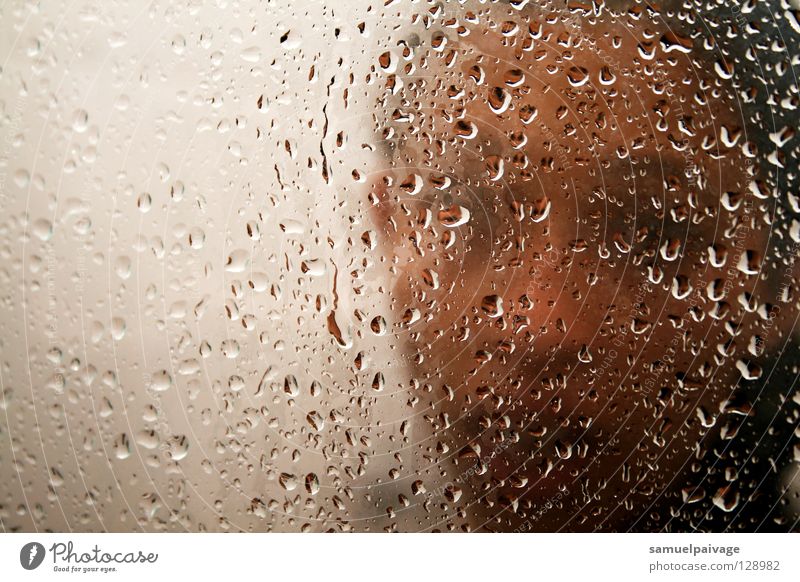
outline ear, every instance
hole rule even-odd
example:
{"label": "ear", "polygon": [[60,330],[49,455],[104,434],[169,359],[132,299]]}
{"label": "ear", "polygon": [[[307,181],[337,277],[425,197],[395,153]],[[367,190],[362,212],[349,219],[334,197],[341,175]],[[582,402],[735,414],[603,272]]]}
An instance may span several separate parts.
{"label": "ear", "polygon": [[[800,262],[797,258],[800,254],[800,243],[792,240],[775,240],[776,235],[764,236],[755,252],[759,253],[759,259],[764,261],[758,287],[759,292],[755,297],[758,303],[756,312],[761,322],[761,335],[764,351],[781,351],[789,337],[794,333],[800,301],[796,289],[800,275]],[[768,256],[768,260],[761,259]]]}
{"label": "ear", "polygon": [[[760,271],[756,285],[746,283],[733,290],[728,299],[730,303],[753,315],[752,331],[744,330],[750,337],[746,355],[757,357],[782,350],[790,336],[794,334],[797,322],[798,296],[795,290],[800,272],[800,263],[797,259],[800,248],[800,243],[786,240],[777,241],[761,224],[757,224],[756,235],[750,240],[744,242],[742,251],[738,251],[728,260],[733,262],[730,268],[744,267],[747,261],[751,266],[760,265]],[[756,222],[762,221],[757,217]]]}

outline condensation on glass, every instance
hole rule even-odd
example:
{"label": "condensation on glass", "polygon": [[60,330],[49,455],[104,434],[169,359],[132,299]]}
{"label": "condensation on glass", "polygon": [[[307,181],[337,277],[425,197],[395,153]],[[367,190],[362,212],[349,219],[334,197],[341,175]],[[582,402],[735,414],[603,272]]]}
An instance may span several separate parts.
{"label": "condensation on glass", "polygon": [[800,252],[796,68],[800,7],[796,2],[486,1],[219,2],[213,3],[4,3],[0,23],[0,280],[0,523],[4,531],[796,531],[800,512],[797,257]]}

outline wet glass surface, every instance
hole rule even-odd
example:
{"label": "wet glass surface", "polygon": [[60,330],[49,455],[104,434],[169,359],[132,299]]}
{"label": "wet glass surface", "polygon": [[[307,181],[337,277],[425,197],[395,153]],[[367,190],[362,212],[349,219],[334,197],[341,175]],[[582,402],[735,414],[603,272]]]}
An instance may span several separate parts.
{"label": "wet glass surface", "polygon": [[5,531],[784,531],[798,528],[800,477],[796,259],[800,251],[796,70],[800,5],[790,1],[725,3],[601,1],[243,3],[221,0],[213,4],[87,2],[79,6],[5,4],[0,19],[0,209],[0,522]]}

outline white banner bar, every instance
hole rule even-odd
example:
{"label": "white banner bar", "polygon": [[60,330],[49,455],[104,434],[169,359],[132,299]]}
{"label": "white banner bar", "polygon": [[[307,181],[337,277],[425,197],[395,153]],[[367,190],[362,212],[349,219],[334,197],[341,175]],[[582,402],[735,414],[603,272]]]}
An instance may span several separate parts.
{"label": "white banner bar", "polygon": [[4,580],[36,580],[97,579],[120,581],[196,576],[204,580],[233,580],[256,576],[265,580],[316,577],[329,581],[376,581],[448,579],[485,580],[517,579],[528,580],[607,576],[617,580],[783,580],[799,580],[798,555],[800,537],[784,534],[405,534],[394,535],[360,534],[0,534],[0,577]]}

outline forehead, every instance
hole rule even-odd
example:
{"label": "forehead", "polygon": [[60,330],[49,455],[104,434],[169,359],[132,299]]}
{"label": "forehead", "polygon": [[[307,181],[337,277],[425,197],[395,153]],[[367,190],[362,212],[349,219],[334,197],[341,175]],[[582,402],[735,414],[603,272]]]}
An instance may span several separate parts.
{"label": "forehead", "polygon": [[382,102],[388,120],[406,124],[392,132],[396,142],[411,143],[420,135],[432,140],[457,140],[458,151],[498,148],[504,140],[514,151],[530,151],[532,134],[544,149],[557,143],[581,164],[587,159],[605,157],[607,165],[618,159],[635,161],[661,157],[667,167],[680,162],[695,173],[741,155],[735,150],[742,135],[726,64],[701,37],[684,34],[669,24],[663,12],[638,6],[626,11],[554,10],[539,6],[516,9],[506,4],[467,4],[463,6],[449,4],[414,15],[411,27],[397,36],[396,46],[379,57],[378,66],[390,75]]}
{"label": "forehead", "polygon": [[505,3],[467,3],[463,5],[447,4],[413,15],[408,26],[396,30],[388,44],[397,48],[384,54],[380,65],[422,85],[435,85],[462,77],[469,77],[478,85],[519,88],[523,95],[539,88],[539,98],[555,97],[560,93],[595,95],[652,101],[667,97],[668,103],[658,111],[670,110],[669,105],[694,99],[700,107],[717,106],[731,95],[730,68],[723,58],[718,56],[713,38],[683,30],[687,26],[672,13],[639,6],[627,11],[530,7],[518,10]]}

